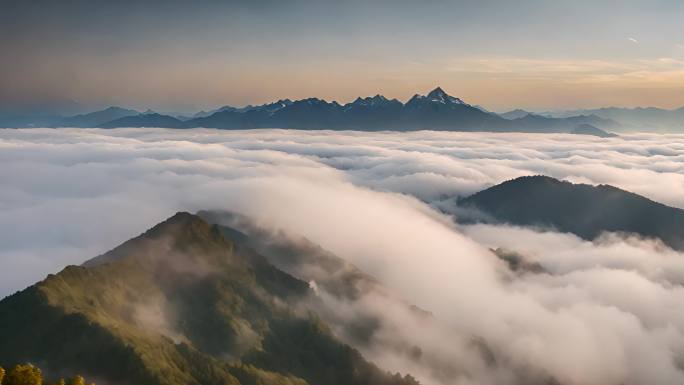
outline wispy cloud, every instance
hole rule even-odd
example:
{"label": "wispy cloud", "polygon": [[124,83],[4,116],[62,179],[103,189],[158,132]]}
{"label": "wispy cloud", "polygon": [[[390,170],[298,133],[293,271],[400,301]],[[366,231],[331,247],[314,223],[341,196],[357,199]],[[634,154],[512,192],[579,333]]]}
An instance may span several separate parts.
{"label": "wispy cloud", "polygon": [[642,86],[646,88],[656,88],[664,84],[670,87],[684,86],[684,61],[676,58],[666,57],[617,61],[596,59],[582,60],[554,59],[537,59],[513,57],[478,57],[465,59],[457,59],[446,65],[447,71],[469,74],[490,76],[502,81],[509,79],[586,85],[612,83],[616,86]]}
{"label": "wispy cloud", "polygon": [[640,42],[635,38],[631,37],[626,38],[631,42],[637,44]]}

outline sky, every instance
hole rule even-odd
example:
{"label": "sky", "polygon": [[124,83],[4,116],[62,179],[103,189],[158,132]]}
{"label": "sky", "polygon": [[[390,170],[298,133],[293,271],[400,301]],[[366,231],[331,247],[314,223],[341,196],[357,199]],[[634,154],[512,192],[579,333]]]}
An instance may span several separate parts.
{"label": "sky", "polygon": [[341,102],[379,93],[405,101],[416,93],[424,93],[438,85],[466,101],[498,112],[519,107],[535,111],[606,106],[654,106],[668,108],[684,107],[684,3],[677,0],[633,1],[546,1],[538,0],[504,1],[383,0],[317,1],[308,0],[152,1],[48,0],[22,1],[0,0],[0,105],[13,109],[47,106],[76,109],[71,100],[88,109],[112,105],[166,111],[195,111],[225,105],[257,104],[284,98],[320,97]]}

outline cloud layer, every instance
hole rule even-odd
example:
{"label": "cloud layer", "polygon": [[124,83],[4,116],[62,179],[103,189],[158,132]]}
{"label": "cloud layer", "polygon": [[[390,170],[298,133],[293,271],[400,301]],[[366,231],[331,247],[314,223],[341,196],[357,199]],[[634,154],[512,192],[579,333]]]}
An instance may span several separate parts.
{"label": "cloud layer", "polygon": [[[570,235],[491,225],[460,226],[433,208],[450,203],[454,196],[465,195],[516,176],[540,173],[574,181],[611,184],[677,207],[684,207],[683,135],[634,134],[608,139],[567,135],[414,132],[410,133],[310,132],[273,130],[241,131],[137,129],[108,130],[0,130],[0,263],[0,296],[11,293],[70,263],[79,263],[128,239],[179,210],[224,209],[239,212],[274,227],[301,234],[377,277],[389,290],[435,315],[430,328],[424,328],[412,317],[372,295],[346,305],[353,311],[383,315],[383,331],[421,346],[423,357],[439,357],[440,365],[398,355],[379,344],[364,350],[384,367],[416,373],[425,384],[503,384],[552,378],[564,384],[672,384],[684,382],[684,317],[676,310],[684,307],[684,256],[653,242],[610,235],[591,243]],[[498,247],[518,251],[531,261],[539,263],[548,273],[515,275],[489,249]],[[473,339],[481,339],[496,359],[496,366],[474,353]]]}

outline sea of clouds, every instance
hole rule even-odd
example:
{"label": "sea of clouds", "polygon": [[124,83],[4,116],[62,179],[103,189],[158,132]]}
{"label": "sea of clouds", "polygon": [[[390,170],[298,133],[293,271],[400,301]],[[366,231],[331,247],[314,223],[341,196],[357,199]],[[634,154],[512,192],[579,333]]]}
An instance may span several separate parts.
{"label": "sea of clouds", "polygon": [[[425,365],[376,346],[363,351],[386,369],[414,373],[425,384],[519,384],[521,371],[565,384],[684,384],[684,256],[655,242],[608,234],[592,243],[571,235],[498,225],[461,225],[436,208],[454,204],[454,199],[521,175],[543,174],[575,182],[613,185],[672,206],[684,208],[684,135],[631,134],[608,139],[571,135],[424,132],[390,133],[272,130],[241,131],[142,129],[29,129],[0,131],[0,296],[10,294],[69,264],[77,264],[106,251],[181,210],[222,209],[238,212],[274,227],[305,236],[378,278],[389,290],[434,315],[433,327],[427,330],[400,309],[370,296],[346,306],[382,315],[394,337],[398,331],[422,349],[422,356],[435,358]],[[519,251],[548,273],[514,274],[489,249],[498,247]],[[473,353],[472,338],[483,339],[497,361],[496,365]]]}

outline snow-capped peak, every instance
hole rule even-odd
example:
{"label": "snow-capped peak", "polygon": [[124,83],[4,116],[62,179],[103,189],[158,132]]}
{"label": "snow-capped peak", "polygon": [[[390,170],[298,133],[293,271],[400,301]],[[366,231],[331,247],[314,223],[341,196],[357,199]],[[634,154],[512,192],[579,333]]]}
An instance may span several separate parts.
{"label": "snow-capped peak", "polygon": [[441,87],[437,87],[429,93],[426,97],[429,101],[433,102],[437,102],[445,104],[465,104],[461,99],[448,95]]}

